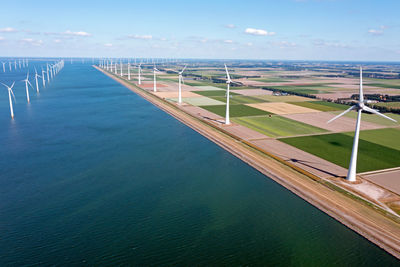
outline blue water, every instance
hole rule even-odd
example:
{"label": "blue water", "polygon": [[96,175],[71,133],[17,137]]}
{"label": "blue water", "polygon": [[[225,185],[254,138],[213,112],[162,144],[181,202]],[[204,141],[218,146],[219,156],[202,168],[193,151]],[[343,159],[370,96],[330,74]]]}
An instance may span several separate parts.
{"label": "blue water", "polygon": [[[16,83],[15,120],[10,120],[6,88],[0,92],[0,266],[43,265],[185,265],[303,265],[326,266],[335,265],[392,266],[400,264],[396,259],[256,171],[216,145],[93,68],[87,64],[67,64],[54,81],[38,95],[32,91],[30,104],[26,103],[23,82]],[[24,70],[14,73],[0,73],[0,81],[23,80]],[[41,66],[44,62],[30,62],[31,66]]]}

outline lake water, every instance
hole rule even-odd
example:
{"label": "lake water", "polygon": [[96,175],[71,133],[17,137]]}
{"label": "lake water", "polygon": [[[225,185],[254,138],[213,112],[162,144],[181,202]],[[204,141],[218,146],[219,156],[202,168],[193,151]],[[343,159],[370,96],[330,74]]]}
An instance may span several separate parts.
{"label": "lake water", "polygon": [[[328,266],[333,265],[392,266],[400,264],[395,258],[307,203],[189,128],[87,64],[70,64],[66,61],[66,66],[49,86],[41,91],[39,96],[31,90],[31,103],[27,105],[22,81],[16,84],[15,120],[10,120],[7,89],[0,89],[0,265],[137,265],[141,266],[156,265],[285,265]],[[24,71],[3,74],[0,68],[0,81],[8,83],[23,79]],[[43,66],[43,62],[33,62],[29,65]]]}

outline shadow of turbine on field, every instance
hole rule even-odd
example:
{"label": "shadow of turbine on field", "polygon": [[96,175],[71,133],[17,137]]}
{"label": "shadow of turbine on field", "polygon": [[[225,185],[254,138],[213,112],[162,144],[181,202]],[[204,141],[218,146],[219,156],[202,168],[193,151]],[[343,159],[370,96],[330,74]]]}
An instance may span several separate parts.
{"label": "shadow of turbine on field", "polygon": [[[340,177],[339,175],[330,172],[319,168],[311,165],[311,164],[315,162],[313,162],[302,160],[297,159],[293,158],[289,158],[284,161],[290,162],[297,163],[305,166],[323,173],[327,174],[336,178]],[[283,157],[281,158],[285,158],[287,157],[278,154],[278,156]]]}

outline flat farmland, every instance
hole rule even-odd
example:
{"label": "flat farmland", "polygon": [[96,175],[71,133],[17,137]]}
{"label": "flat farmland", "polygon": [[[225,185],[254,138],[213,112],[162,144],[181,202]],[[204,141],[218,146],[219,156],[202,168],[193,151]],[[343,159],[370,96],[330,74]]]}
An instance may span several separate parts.
{"label": "flat farmland", "polygon": [[289,119],[280,116],[274,115],[270,117],[268,116],[258,116],[250,117],[234,118],[233,121],[237,123],[259,132],[266,135],[270,137],[279,137],[300,135],[322,133],[327,131],[323,129]]}
{"label": "flat farmland", "polygon": [[[229,109],[230,117],[256,116],[261,115],[268,115],[271,113],[262,110],[251,107],[244,105],[230,105],[230,111]],[[207,106],[201,106],[201,108],[205,109],[218,115],[225,117],[226,111],[226,105],[211,105]]]}
{"label": "flat farmland", "polygon": [[308,101],[304,102],[288,102],[291,104],[300,106],[317,110],[322,111],[333,111],[344,110],[349,108],[349,106],[345,105],[343,105],[331,102],[319,101]]}
{"label": "flat farmland", "polygon": [[[283,138],[279,140],[307,152],[322,158],[345,168],[348,168],[353,141],[353,137],[342,133],[330,134],[307,136],[303,137]],[[400,167],[400,150],[395,149],[361,139],[359,141],[357,172],[364,172],[390,168],[396,167]]]}

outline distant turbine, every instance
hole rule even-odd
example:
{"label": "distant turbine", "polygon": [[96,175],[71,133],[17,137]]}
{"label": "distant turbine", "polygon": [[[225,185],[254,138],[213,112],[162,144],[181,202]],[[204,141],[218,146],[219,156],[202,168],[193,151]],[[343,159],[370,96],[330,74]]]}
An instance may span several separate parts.
{"label": "distant turbine", "polygon": [[179,79],[179,85],[178,89],[179,87],[178,96],[178,103],[181,104],[182,102],[181,84],[183,81],[183,77],[182,75],[187,66],[186,64],[183,69],[179,72],[178,81]]}
{"label": "distant turbine", "polygon": [[7,62],[9,63],[9,67],[10,73],[12,71],[11,62],[12,61]]}
{"label": "distant turbine", "polygon": [[330,120],[326,123],[329,123],[344,115],[352,110],[354,110],[358,112],[354,138],[352,151],[350,163],[347,176],[347,181],[354,182],[356,181],[356,169],[358,149],[359,137],[361,117],[362,111],[366,111],[375,114],[392,121],[397,122],[397,121],[387,116],[380,113],[376,110],[370,108],[365,105],[363,90],[362,77],[362,69],[360,66],[360,78],[359,95],[359,99],[356,104],[352,106],[348,109]]}
{"label": "distant turbine", "polygon": [[50,81],[50,79],[49,66],[46,62],[46,69],[47,79],[47,83],[51,82]]}
{"label": "distant turbine", "polygon": [[123,77],[123,66],[121,60],[120,63],[120,76]]}
{"label": "distant turbine", "polygon": [[14,64],[15,71],[17,68],[17,61],[15,59]]}
{"label": "distant turbine", "polygon": [[2,83],[4,86],[8,88],[9,102],[10,108],[11,118],[14,118],[13,106],[12,101],[11,94],[13,97],[15,102],[15,96],[12,90],[13,87],[15,83],[14,81],[13,84],[12,83],[11,87],[7,86],[6,84]]}
{"label": "distant turbine", "polygon": [[41,76],[37,74],[37,71],[35,67],[35,76],[36,90],[38,94],[39,92],[38,77],[42,77]]}
{"label": "distant turbine", "polygon": [[44,88],[46,83],[45,80],[45,75],[44,74],[45,72],[42,67],[42,77],[41,75],[42,79],[43,88]]}
{"label": "distant turbine", "polygon": [[232,81],[229,74],[226,64],[224,64],[226,72],[227,78],[227,82],[226,80],[227,85],[226,98],[226,115],[225,124],[228,125],[230,124],[229,111],[229,107],[230,89],[230,84]]}
{"label": "distant turbine", "polygon": [[6,62],[2,62],[3,66],[3,72],[5,72],[5,66]]}
{"label": "distant turbine", "polygon": [[30,102],[29,91],[28,85],[30,85],[33,89],[33,87],[29,80],[29,71],[28,71],[26,79],[22,80],[23,81],[25,82],[26,90],[27,101],[28,103]]}
{"label": "distant turbine", "polygon": [[127,66],[128,70],[128,80],[131,80],[130,73],[130,64],[129,61]]}

